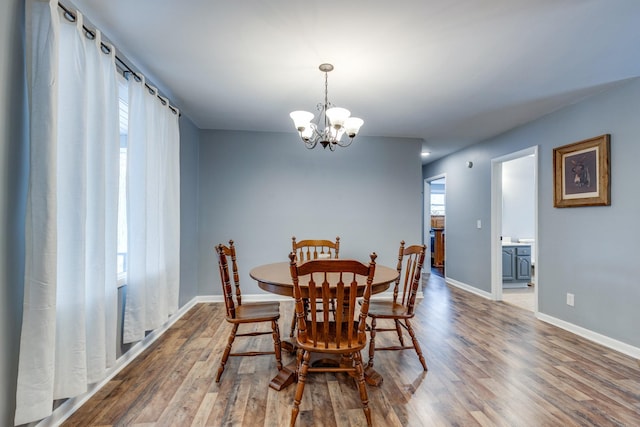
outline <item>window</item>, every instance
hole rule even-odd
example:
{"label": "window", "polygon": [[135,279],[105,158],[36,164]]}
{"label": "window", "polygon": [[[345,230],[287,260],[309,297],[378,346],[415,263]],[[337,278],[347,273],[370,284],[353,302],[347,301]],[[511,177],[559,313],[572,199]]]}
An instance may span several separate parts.
{"label": "window", "polygon": [[128,83],[126,79],[118,74],[119,90],[119,116],[120,138],[120,165],[118,211],[117,238],[117,257],[118,285],[123,285],[125,280],[125,274],[127,270],[127,230],[126,197],[127,167],[127,147],[128,125]]}
{"label": "window", "polygon": [[445,178],[441,178],[430,182],[430,215],[445,215]]}
{"label": "window", "polygon": [[445,194],[436,194],[432,193],[431,196],[430,207],[431,215],[445,215]]}

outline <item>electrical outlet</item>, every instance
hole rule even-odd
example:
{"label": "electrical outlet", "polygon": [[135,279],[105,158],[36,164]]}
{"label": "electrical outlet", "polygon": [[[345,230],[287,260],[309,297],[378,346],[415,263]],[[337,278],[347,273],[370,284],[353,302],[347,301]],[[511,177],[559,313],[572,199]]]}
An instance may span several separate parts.
{"label": "electrical outlet", "polygon": [[574,306],[574,294],[570,293],[567,293],[566,300],[566,304],[570,306]]}

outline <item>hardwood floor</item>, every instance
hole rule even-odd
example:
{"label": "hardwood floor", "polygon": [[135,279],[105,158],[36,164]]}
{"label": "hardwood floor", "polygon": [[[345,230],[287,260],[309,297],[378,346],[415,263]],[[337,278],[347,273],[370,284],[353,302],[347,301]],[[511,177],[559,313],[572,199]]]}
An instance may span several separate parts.
{"label": "hardwood floor", "polygon": [[[410,351],[376,353],[375,366],[385,379],[381,387],[368,387],[374,425],[383,426],[640,426],[640,365],[638,361],[535,319],[532,313],[504,303],[492,302],[446,285],[441,277],[432,274],[424,287],[424,298],[417,307],[417,317],[413,322],[430,370],[424,373],[415,354]],[[269,381],[276,373],[274,356],[231,358],[218,385],[214,379],[230,327],[224,320],[224,305],[220,304],[197,304],[149,349],[119,374],[62,425],[71,426],[288,426],[294,392],[293,386],[279,392],[268,388]],[[312,374],[308,377],[297,426],[366,426],[357,390],[353,380],[345,374]],[[286,331],[294,304],[281,303],[280,331]],[[250,344],[270,349],[270,336],[256,338]],[[284,352],[284,364],[293,358]]]}
{"label": "hardwood floor", "polygon": [[437,267],[431,266],[431,274],[434,274],[440,277],[444,277],[444,267]]}

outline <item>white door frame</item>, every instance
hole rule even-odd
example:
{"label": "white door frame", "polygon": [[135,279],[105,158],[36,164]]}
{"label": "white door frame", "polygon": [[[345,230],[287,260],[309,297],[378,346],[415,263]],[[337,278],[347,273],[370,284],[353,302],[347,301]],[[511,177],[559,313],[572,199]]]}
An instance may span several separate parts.
{"label": "white door frame", "polygon": [[[502,301],[502,244],[501,240],[502,230],[502,165],[504,162],[531,155],[534,156],[534,233],[536,252],[540,246],[538,239],[538,148],[537,145],[516,152],[495,158],[491,160],[491,272],[491,289],[492,299],[498,301]],[[539,277],[539,257],[537,252],[535,256],[536,263],[534,276],[532,280],[534,284],[534,312],[538,313],[538,294],[537,277]]]}

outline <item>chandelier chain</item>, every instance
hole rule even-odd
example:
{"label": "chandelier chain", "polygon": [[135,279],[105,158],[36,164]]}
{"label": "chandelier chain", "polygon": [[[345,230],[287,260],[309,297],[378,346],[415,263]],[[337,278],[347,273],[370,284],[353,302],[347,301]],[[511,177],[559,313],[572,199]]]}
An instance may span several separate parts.
{"label": "chandelier chain", "polygon": [[324,121],[325,129],[328,125],[328,119],[326,115],[326,110],[327,110],[329,106],[328,97],[328,72],[326,71],[324,72],[325,76],[325,98],[324,109],[323,111],[325,112],[324,117]]}

